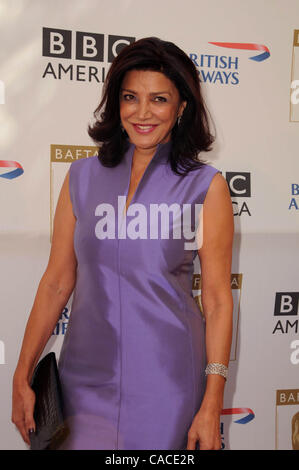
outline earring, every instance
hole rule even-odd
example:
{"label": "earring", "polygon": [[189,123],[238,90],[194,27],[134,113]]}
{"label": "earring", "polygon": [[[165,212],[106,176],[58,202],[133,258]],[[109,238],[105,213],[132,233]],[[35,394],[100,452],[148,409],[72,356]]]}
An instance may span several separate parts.
{"label": "earring", "polygon": [[123,134],[125,131],[125,130],[121,122],[120,123],[120,127]]}
{"label": "earring", "polygon": [[178,126],[179,126],[181,122],[182,116],[180,115],[177,120],[177,122]]}

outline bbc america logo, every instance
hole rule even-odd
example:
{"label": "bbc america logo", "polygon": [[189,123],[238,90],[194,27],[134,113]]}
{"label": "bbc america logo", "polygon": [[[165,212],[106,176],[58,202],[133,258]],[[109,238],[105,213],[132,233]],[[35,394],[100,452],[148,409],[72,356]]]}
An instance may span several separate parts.
{"label": "bbc america logo", "polygon": [[[229,171],[225,173],[225,177],[229,188],[231,198],[251,198],[251,174],[248,172],[229,172]],[[245,214],[251,216],[250,208],[246,200],[238,199],[237,201],[233,200],[232,201],[234,212],[234,216],[241,216]]]}
{"label": "bbc america logo", "polygon": [[[294,320],[294,316],[298,317],[299,292],[277,292],[275,296],[274,313],[274,317],[280,317],[276,323],[272,334],[278,334],[276,333],[284,334],[293,333],[298,334],[298,318]],[[290,319],[287,317],[291,317]]]}
{"label": "bbc america logo", "polygon": [[[128,45],[135,41],[134,37],[110,35],[109,34],[107,39],[104,34],[77,31],[75,34],[75,60],[81,60],[104,61],[105,50],[107,54],[106,61],[111,63],[124,46]],[[72,59],[72,43],[74,40],[74,33],[70,30],[43,28],[43,56],[54,57],[68,59]],[[105,48],[105,38],[107,41],[106,49]]]}
{"label": "bbc america logo", "polygon": [[[107,70],[105,66],[99,67],[97,63],[110,64],[124,47],[134,42],[136,38],[130,36],[108,35],[100,33],[95,33],[78,31],[74,32],[70,30],[44,27],[42,37],[42,56],[54,59],[64,60],[62,63],[54,61],[48,62],[42,76],[44,78],[65,79],[77,81],[91,81],[104,82]],[[72,62],[66,63],[65,60],[88,61],[96,62],[94,66],[90,65],[77,64]]]}
{"label": "bbc america logo", "polygon": [[299,296],[299,292],[278,292],[276,293],[275,302],[274,315],[277,316],[285,316],[287,315],[294,316],[298,315]]}
{"label": "bbc america logo", "polygon": [[226,172],[226,178],[230,191],[231,196],[238,197],[251,197],[251,188],[250,173],[248,172]]}
{"label": "bbc america logo", "polygon": [[277,292],[275,296],[274,317],[281,317],[276,323],[272,334],[287,334],[296,338],[291,341],[290,348],[291,348],[290,361],[292,365],[299,365],[299,340],[295,337],[297,336],[299,323],[298,318],[299,296],[299,292]]}

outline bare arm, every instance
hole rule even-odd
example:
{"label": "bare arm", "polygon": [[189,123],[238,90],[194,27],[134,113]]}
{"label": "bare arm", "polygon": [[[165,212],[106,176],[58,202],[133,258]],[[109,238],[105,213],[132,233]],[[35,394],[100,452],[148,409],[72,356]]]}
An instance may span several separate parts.
{"label": "bare arm", "polygon": [[[203,309],[206,321],[206,344],[207,362],[219,362],[228,366],[229,361],[232,336],[232,325],[233,303],[231,288],[231,266],[234,226],[232,205],[228,187],[226,181],[221,174],[216,174],[211,183],[203,205],[203,245],[198,251],[201,266],[202,282],[201,292]],[[200,437],[201,448],[218,448],[221,443],[219,430],[220,422],[220,414],[222,409],[225,380],[221,375],[208,375],[206,389],[198,417],[199,422],[190,430],[189,443],[192,449],[196,435]],[[196,430],[205,429],[205,432],[199,435]]]}
{"label": "bare arm", "polygon": [[43,350],[53,331],[61,313],[75,287],[77,262],[73,245],[73,237],[76,219],[73,213],[69,190],[69,173],[68,171],[61,189],[55,213],[52,243],[48,264],[39,284],[33,305],[26,327],[20,354],[13,380],[13,401],[12,420],[20,431],[25,441],[29,444],[27,430],[34,425],[32,414],[33,410],[33,396],[29,387],[30,382],[34,368]]}

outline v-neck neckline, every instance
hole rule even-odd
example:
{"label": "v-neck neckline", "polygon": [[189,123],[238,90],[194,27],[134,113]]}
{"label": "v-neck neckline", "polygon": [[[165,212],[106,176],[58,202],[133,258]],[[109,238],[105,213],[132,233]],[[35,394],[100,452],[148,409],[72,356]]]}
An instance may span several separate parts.
{"label": "v-neck neckline", "polygon": [[133,194],[128,207],[127,207],[127,200],[132,176],[133,158],[134,153],[135,149],[135,144],[130,142],[129,147],[126,153],[126,157],[128,160],[128,178],[125,196],[125,201],[123,213],[123,216],[127,216],[128,211],[134,200],[143,180],[146,173],[148,173],[150,167],[154,164],[167,164],[168,158],[172,144],[173,142],[169,141],[163,144],[158,144],[157,148],[153,156],[149,162],[146,166],[140,179]]}

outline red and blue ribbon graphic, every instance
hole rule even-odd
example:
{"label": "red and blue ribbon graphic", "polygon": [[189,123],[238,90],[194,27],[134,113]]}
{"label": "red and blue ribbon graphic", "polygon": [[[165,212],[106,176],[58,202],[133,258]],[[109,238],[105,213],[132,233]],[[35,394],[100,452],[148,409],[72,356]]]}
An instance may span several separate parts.
{"label": "red and blue ribbon graphic", "polygon": [[270,56],[270,52],[267,46],[259,44],[251,43],[239,43],[217,42],[209,42],[209,44],[212,44],[217,46],[222,47],[237,49],[263,51],[263,53],[250,57],[251,60],[254,60],[260,62],[266,59]]}
{"label": "red and blue ribbon graphic", "polygon": [[221,413],[221,415],[244,414],[245,413],[246,413],[246,417],[245,415],[244,417],[234,421],[235,423],[244,424],[248,423],[249,422],[254,419],[255,415],[253,411],[251,409],[247,408],[230,408],[228,409],[223,409]]}
{"label": "red and blue ribbon graphic", "polygon": [[0,160],[0,168],[15,168],[14,170],[4,173],[0,174],[0,177],[8,179],[13,179],[19,176],[24,173],[24,171],[22,167],[18,162],[14,161]]}

